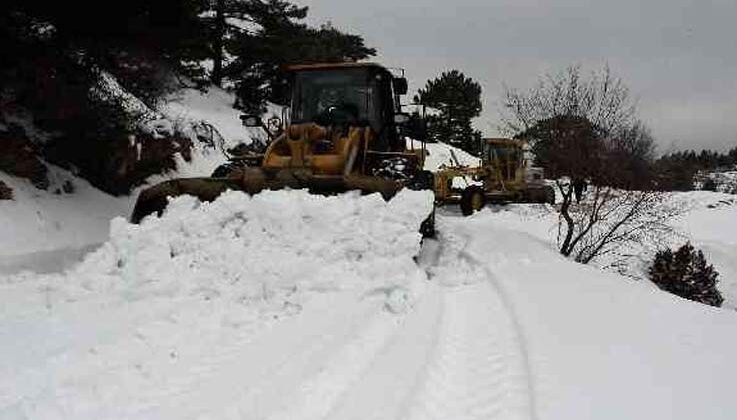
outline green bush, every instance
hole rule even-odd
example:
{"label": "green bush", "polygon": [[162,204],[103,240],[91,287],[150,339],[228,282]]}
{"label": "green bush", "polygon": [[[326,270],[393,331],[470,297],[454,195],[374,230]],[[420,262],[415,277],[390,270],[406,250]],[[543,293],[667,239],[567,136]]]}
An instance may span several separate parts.
{"label": "green bush", "polygon": [[656,255],[652,264],[649,269],[649,278],[661,289],[667,291],[683,298],[713,306],[720,307],[724,300],[716,287],[718,274],[712,265],[708,264],[701,250],[697,250],[689,243],[687,243],[674,252],[669,249],[660,251]]}

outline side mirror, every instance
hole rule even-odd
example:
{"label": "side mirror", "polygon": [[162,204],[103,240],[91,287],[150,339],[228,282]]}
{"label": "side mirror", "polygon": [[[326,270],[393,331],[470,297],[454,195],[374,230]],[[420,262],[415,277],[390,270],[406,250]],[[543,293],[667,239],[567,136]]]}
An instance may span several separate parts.
{"label": "side mirror", "polygon": [[410,115],[406,113],[397,113],[395,114],[394,115],[394,120],[395,124],[402,125],[408,123],[410,120]]}
{"label": "side mirror", "polygon": [[258,116],[252,115],[244,114],[240,116],[240,118],[244,126],[249,127],[262,127],[263,125],[262,121],[261,120]]}
{"label": "side mirror", "polygon": [[400,95],[404,95],[407,93],[408,89],[408,83],[406,78],[402,77],[397,77],[392,79],[393,85],[394,90],[396,94]]}

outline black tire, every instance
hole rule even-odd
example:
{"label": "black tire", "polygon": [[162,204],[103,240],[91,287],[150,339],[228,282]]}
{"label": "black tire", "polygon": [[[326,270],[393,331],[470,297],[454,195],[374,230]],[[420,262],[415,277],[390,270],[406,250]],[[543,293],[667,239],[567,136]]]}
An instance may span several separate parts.
{"label": "black tire", "polygon": [[464,216],[468,216],[482,209],[486,204],[486,197],[483,190],[480,186],[472,185],[463,190],[461,197],[460,204],[461,211]]}

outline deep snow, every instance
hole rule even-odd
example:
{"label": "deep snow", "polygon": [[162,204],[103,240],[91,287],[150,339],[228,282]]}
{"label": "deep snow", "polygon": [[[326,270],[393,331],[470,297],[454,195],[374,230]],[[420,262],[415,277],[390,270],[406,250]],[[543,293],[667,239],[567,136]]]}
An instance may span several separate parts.
{"label": "deep snow", "polygon": [[[318,327],[315,346],[325,346],[322,334],[337,334],[338,325],[366,311],[367,323],[379,315],[381,339],[394,320],[388,314],[405,314],[425,285],[423,273],[412,260],[420,250],[419,226],[432,207],[432,193],[404,191],[387,204],[379,195],[361,196],[353,193],[334,197],[313,196],[304,191],[276,191],[252,196],[229,191],[213,203],[199,203],[192,197],[175,198],[162,218],[149,218],[135,226],[118,217],[111,224],[110,240],[66,273],[40,276],[22,274],[0,278],[0,335],[3,345],[0,356],[0,418],[185,418],[202,409],[221,419],[217,411],[225,408],[216,403],[232,393],[235,378],[225,377],[210,384],[215,389],[200,389],[207,373],[232,374],[225,363],[238,361],[243,376],[260,366],[251,364],[244,342],[258,341],[258,356],[263,361],[287,341],[287,355],[299,349],[298,334]],[[280,336],[257,341],[260,333],[268,334],[268,328],[285,329]],[[221,355],[230,345],[235,354]],[[344,310],[346,319],[333,319]],[[344,334],[355,330],[344,325]],[[281,324],[278,320],[298,316]],[[250,385],[258,392],[258,382]]]}
{"label": "deep snow", "polygon": [[585,418],[608,419],[638,418],[655,419],[726,419],[735,417],[737,406],[730,390],[723,388],[737,372],[737,367],[732,356],[737,349],[737,342],[731,332],[737,325],[734,311],[714,308],[684,300],[656,289],[648,284],[573,263],[551,252],[548,243],[521,232],[508,228],[488,211],[469,220],[453,219],[447,227],[465,239],[464,255],[487,269],[486,279],[494,285],[516,321],[528,359],[535,408],[540,418]]}
{"label": "deep snow", "polygon": [[734,312],[689,302],[627,278],[568,261],[554,252],[546,241],[511,227],[500,213],[486,210],[466,219],[449,213],[438,215],[439,238],[420,245],[418,226],[430,208],[431,194],[406,191],[387,204],[376,195],[312,196],[303,191],[278,191],[250,197],[233,191],[212,203],[199,204],[189,196],[176,199],[162,218],[149,218],[138,226],[114,219],[109,241],[65,273],[37,275],[27,273],[0,277],[0,419],[185,419],[551,419],[570,418],[729,419],[737,415],[737,401],[731,395],[730,379],[737,373]]}

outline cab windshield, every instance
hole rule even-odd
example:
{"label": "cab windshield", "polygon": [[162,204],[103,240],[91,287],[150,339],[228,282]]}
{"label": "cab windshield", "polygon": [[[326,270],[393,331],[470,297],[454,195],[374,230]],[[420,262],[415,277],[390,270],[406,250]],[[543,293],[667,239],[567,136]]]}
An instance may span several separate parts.
{"label": "cab windshield", "polygon": [[372,77],[367,69],[345,69],[343,70],[314,70],[297,73],[295,79],[294,94],[292,100],[292,121],[296,123],[307,122],[315,122],[324,125],[343,123],[374,125],[379,123],[379,75]]}
{"label": "cab windshield", "polygon": [[502,145],[488,145],[486,159],[496,165],[498,165],[504,179],[514,179],[515,171],[522,158],[522,153],[519,148]]}

